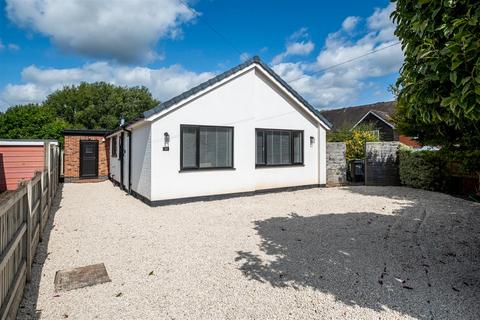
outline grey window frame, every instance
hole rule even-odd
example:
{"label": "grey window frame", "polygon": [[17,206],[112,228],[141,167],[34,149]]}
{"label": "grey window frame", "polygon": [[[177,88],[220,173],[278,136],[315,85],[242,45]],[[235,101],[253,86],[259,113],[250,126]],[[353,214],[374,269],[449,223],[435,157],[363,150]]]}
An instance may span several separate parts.
{"label": "grey window frame", "polygon": [[[302,130],[281,129],[261,128],[255,128],[255,168],[272,167],[281,167],[300,166],[304,166],[304,131]],[[268,144],[265,131],[289,133],[290,145],[290,163],[286,164],[267,164],[267,154]],[[294,149],[294,133],[300,133],[301,139],[301,162],[295,162]],[[263,132],[263,162],[259,162],[257,158],[257,136],[259,132]]]}
{"label": "grey window frame", "polygon": [[[180,127],[180,171],[210,170],[223,170],[234,169],[234,127],[230,126],[201,125],[182,124]],[[216,128],[231,129],[231,166],[204,167],[200,167],[200,128]],[[196,131],[196,145],[195,166],[183,167],[183,133],[185,128],[194,128]]]}

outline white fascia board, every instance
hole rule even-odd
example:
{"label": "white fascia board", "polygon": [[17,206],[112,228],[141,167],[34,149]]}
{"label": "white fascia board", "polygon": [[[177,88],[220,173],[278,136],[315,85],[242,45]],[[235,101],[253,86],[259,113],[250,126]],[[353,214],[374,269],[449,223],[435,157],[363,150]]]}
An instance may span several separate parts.
{"label": "white fascia board", "polygon": [[127,131],[128,130],[133,129],[144,124],[146,122],[150,120],[147,119],[140,119],[126,126]]}
{"label": "white fascia board", "polygon": [[144,119],[147,121],[153,121],[156,119],[161,117],[166,114],[171,112],[188,103],[198,98],[219,87],[237,77],[255,68],[256,64],[252,64],[244,69],[242,69],[226,78],[222,80],[187,98],[178,102],[178,103],[147,118]]}
{"label": "white fascia board", "polygon": [[0,146],[43,146],[47,141],[28,141],[22,140],[24,141],[6,140],[0,140]]}
{"label": "white fascia board", "polygon": [[329,126],[325,123],[319,119],[319,117],[306,106],[299,100],[288,90],[274,78],[260,65],[257,65],[258,69],[259,70],[270,80],[277,85],[278,89],[279,88],[290,98],[298,105],[302,108],[317,122],[323,126],[326,130],[330,130]]}
{"label": "white fascia board", "polygon": [[121,131],[121,129],[118,129],[118,130],[104,137],[106,138],[107,138],[107,139],[112,137],[120,133]]}
{"label": "white fascia board", "polygon": [[[254,63],[249,66],[237,72],[207,88],[195,94],[160,112],[149,117],[144,119],[146,121],[153,121],[169,113],[209,92],[219,87],[235,78],[240,76],[246,73],[255,68],[260,71],[266,77],[271,81],[276,84],[277,87],[291,99],[302,108],[317,122],[321,124],[326,130],[330,130],[327,124],[320,120],[316,114],[315,114],[307,107],[293,95],[281,84],[274,78],[260,65],[256,63]],[[137,122],[131,125],[137,125]]]}

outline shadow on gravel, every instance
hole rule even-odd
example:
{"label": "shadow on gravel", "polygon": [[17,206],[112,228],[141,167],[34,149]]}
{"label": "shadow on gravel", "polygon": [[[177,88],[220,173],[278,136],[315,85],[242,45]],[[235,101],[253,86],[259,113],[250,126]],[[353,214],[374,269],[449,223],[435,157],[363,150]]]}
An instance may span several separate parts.
{"label": "shadow on gravel", "polygon": [[[348,212],[337,214],[324,214],[303,216],[299,213],[292,212],[289,217],[277,217],[254,222],[255,227],[261,239],[260,250],[269,256],[267,260],[251,252],[238,251],[236,260],[240,265],[240,269],[247,278],[277,287],[309,288],[333,295],[335,299],[346,304],[380,311],[386,309],[394,310],[404,315],[424,319],[477,319],[480,311],[480,206],[444,195],[401,188],[387,195],[379,188],[351,187],[348,191],[367,195],[409,200],[410,204],[389,215],[370,212]],[[425,200],[423,194],[430,194],[430,200]]]}
{"label": "shadow on gravel", "polygon": [[49,253],[48,250],[48,246],[52,229],[55,227],[54,222],[56,213],[61,207],[61,201],[63,197],[63,182],[58,186],[57,194],[53,200],[50,215],[44,230],[42,241],[40,241],[36,251],[32,266],[32,277],[31,281],[27,283],[22,301],[17,315],[17,319],[41,319],[41,310],[37,310],[37,305],[40,283],[43,275],[42,271],[45,262],[48,258]]}

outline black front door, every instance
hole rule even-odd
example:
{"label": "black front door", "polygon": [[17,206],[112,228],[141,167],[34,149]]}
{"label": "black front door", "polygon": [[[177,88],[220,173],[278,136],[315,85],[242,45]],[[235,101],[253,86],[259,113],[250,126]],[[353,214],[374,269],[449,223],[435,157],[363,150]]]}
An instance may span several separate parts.
{"label": "black front door", "polygon": [[98,175],[98,141],[80,141],[80,177],[85,178],[96,178]]}

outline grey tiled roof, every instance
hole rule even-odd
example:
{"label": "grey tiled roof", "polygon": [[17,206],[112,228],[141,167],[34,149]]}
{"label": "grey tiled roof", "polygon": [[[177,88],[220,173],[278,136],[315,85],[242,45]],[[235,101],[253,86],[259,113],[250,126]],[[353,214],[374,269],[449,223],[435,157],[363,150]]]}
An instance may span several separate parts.
{"label": "grey tiled roof", "polygon": [[363,117],[370,111],[374,112],[380,117],[390,124],[391,120],[390,116],[394,113],[396,104],[395,101],[391,101],[387,102],[379,102],[373,104],[349,107],[337,109],[327,110],[321,111],[321,114],[329,120],[333,125],[332,129],[336,131],[344,129],[350,129]]}
{"label": "grey tiled roof", "polygon": [[331,129],[332,124],[300,95],[292,88],[266,64],[257,56],[255,56],[240,64],[220,74],[209,80],[204,82],[193,88],[171,99],[159,104],[157,107],[143,112],[142,116],[145,118],[149,117],[169,108],[175,104],[213,85],[239,71],[255,63],[260,65],[277,81],[312,112],[319,119],[323,122]]}

